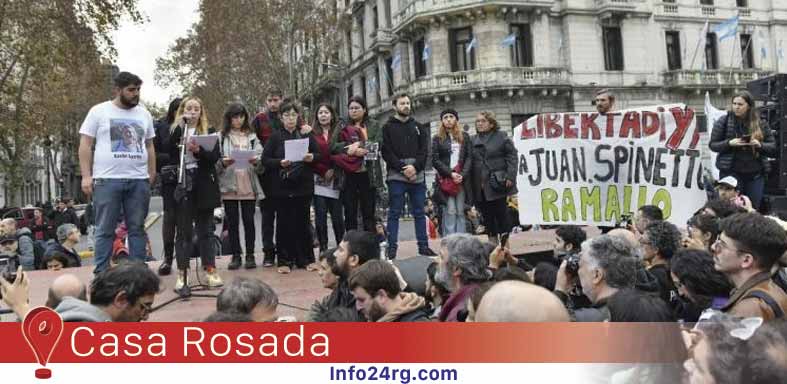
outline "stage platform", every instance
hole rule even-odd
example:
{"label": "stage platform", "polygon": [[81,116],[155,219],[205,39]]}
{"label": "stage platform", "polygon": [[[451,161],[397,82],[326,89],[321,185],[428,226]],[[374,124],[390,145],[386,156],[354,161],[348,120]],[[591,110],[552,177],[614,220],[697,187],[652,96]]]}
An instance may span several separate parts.
{"label": "stage platform", "polygon": [[[226,283],[236,276],[246,276],[260,278],[268,284],[278,293],[280,304],[278,310],[279,316],[293,316],[299,320],[304,320],[308,309],[313,303],[328,294],[329,290],[323,288],[317,273],[304,270],[296,270],[286,275],[278,274],[275,268],[264,268],[260,266],[251,270],[240,269],[235,271],[226,270],[230,260],[229,256],[217,257],[217,268],[222,278]],[[176,301],[157,310],[150,315],[149,321],[184,322],[200,321],[215,310],[215,298],[194,298]],[[73,268],[57,272],[35,271],[30,273],[31,302],[33,306],[43,305],[46,301],[48,287],[59,274],[66,272],[74,274],[87,283],[92,279],[92,266]],[[554,238],[554,230],[541,230],[512,234],[510,240],[513,254],[518,255],[536,254],[551,251]],[[173,274],[162,278],[162,291],[156,296],[154,307],[177,296],[172,289],[177,278]],[[417,246],[415,241],[404,241],[399,244],[398,258],[406,258],[416,255]],[[430,247],[437,252],[440,240],[430,240]],[[191,283],[195,283],[194,260],[190,274]],[[218,294],[219,289],[209,291],[201,291],[197,293]],[[148,263],[154,270],[158,268],[159,261]],[[587,231],[593,235],[598,234],[598,229],[592,228]],[[257,259],[258,265],[263,259],[259,253]],[[10,318],[7,314],[2,319],[7,322]],[[481,240],[486,240],[486,236],[480,236]],[[204,273],[200,274],[204,282]]]}

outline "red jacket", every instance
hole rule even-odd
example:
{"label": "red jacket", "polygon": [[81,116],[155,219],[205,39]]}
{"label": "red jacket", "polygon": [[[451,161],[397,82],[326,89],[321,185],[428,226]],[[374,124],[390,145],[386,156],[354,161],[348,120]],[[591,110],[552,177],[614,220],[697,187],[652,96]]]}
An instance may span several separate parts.
{"label": "red jacket", "polygon": [[324,177],[327,171],[332,168],[333,164],[331,158],[329,142],[330,136],[326,139],[325,135],[318,134],[314,131],[314,137],[319,149],[320,156],[320,160],[314,163],[315,171],[322,177]]}

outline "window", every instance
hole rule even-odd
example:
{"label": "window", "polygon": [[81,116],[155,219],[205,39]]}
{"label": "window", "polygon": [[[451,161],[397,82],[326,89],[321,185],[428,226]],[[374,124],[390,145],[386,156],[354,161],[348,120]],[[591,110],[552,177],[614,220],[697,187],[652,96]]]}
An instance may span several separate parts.
{"label": "window", "polygon": [[451,72],[472,70],[475,69],[475,49],[470,51],[470,53],[467,52],[467,48],[473,39],[472,28],[462,28],[460,29],[455,29],[450,31],[451,64]]}
{"label": "window", "polygon": [[393,95],[393,83],[394,75],[392,66],[393,66],[393,57],[388,57],[385,61],[385,74],[386,72],[385,81],[386,89],[389,96]]}
{"label": "window", "polygon": [[379,22],[378,17],[379,17],[377,4],[372,7],[372,11],[373,21],[372,23],[373,27],[373,32],[377,31],[379,27]]}
{"label": "window", "polygon": [[610,71],[619,71],[624,69],[623,52],[621,32],[619,27],[603,27],[603,31],[602,35],[604,47],[605,70]]}
{"label": "window", "polygon": [[423,53],[425,46],[425,42],[424,38],[420,38],[413,43],[414,56],[413,54],[414,60],[415,74],[416,78],[422,77],[426,75],[426,63],[423,57]]}
{"label": "window", "polygon": [[520,124],[526,121],[531,117],[535,115],[536,114],[512,114],[511,117],[511,129],[513,134],[513,129],[517,127]]}
{"label": "window", "polygon": [[736,0],[736,3],[737,7],[744,8],[748,7],[748,0]]}
{"label": "window", "polygon": [[346,33],[346,37],[347,51],[348,62],[352,62],[353,58],[352,49],[353,45],[352,40],[352,35],[351,31],[347,31]]}
{"label": "window", "polygon": [[512,47],[512,62],[514,67],[531,67],[533,64],[532,39],[529,24],[513,24],[511,27],[511,33],[516,35],[516,39],[515,43]]}
{"label": "window", "polygon": [[718,59],[717,38],[715,33],[709,33],[706,35],[705,54],[705,65],[706,69],[712,69],[714,70],[719,68]]}
{"label": "window", "polygon": [[667,54],[668,68],[670,70],[682,69],[680,39],[680,35],[679,31],[666,31],[665,37]]}
{"label": "window", "polygon": [[391,15],[391,0],[384,0],[383,2],[384,6],[385,18],[386,23],[385,27],[387,28],[391,28],[392,24]]}
{"label": "window", "polygon": [[363,52],[365,50],[364,35],[364,12],[365,14],[364,9],[362,7],[357,16],[358,38],[359,46],[360,48],[360,52]]}
{"label": "window", "polygon": [[740,37],[741,57],[742,63],[742,67],[750,69],[754,67],[753,52],[753,48],[752,46],[753,42],[751,34],[741,34]]}
{"label": "window", "polygon": [[714,5],[714,0],[700,0],[700,4],[703,5],[708,5],[710,6]]}
{"label": "window", "polygon": [[365,76],[361,76],[360,78],[361,86],[361,94],[362,98],[367,102],[368,105],[367,94],[367,80]]}

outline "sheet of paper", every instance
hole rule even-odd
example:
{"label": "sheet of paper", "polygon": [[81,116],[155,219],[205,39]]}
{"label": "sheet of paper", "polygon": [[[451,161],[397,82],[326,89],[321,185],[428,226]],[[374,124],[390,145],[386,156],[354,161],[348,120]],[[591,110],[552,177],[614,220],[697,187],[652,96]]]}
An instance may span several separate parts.
{"label": "sheet of paper", "polygon": [[235,161],[232,165],[233,169],[239,170],[246,169],[251,166],[248,160],[255,158],[256,152],[252,150],[233,150],[230,155],[230,158]]}
{"label": "sheet of paper", "polygon": [[211,151],[213,150],[218,140],[218,135],[214,134],[209,135],[195,135],[190,137],[195,141],[196,145],[197,144],[204,150]]}
{"label": "sheet of paper", "polygon": [[338,199],[340,194],[339,190],[334,188],[334,182],[327,182],[322,178],[316,175],[314,177],[314,195],[321,196],[333,199]]}
{"label": "sheet of paper", "polygon": [[292,162],[298,162],[303,161],[304,156],[308,153],[309,141],[308,137],[303,139],[285,140],[285,160],[289,160]]}

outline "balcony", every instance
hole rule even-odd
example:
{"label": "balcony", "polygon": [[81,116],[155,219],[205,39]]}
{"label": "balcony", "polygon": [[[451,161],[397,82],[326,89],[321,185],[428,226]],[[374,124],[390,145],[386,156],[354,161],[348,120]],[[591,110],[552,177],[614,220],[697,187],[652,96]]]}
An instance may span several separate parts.
{"label": "balcony", "polygon": [[547,11],[555,4],[556,0],[488,0],[484,1],[476,0],[405,0],[397,13],[393,15],[393,25],[394,29],[398,29],[418,18],[426,18],[445,13],[465,13],[471,9],[475,8],[488,10],[490,6],[532,8],[539,8]]}
{"label": "balcony", "polygon": [[371,34],[372,41],[371,44],[370,49],[373,50],[391,51],[396,37],[391,31],[390,29],[379,29]]}
{"label": "balcony", "polygon": [[613,12],[630,12],[636,9],[636,5],[633,0],[595,0],[596,10],[597,8],[598,13]]}
{"label": "balcony", "polygon": [[708,88],[733,87],[744,87],[747,82],[771,75],[771,72],[752,69],[723,69],[719,70],[679,70],[664,72],[662,75],[665,87],[674,88],[701,89]]}
{"label": "balcony", "polygon": [[527,68],[518,67],[514,68],[492,68],[468,71],[437,74],[419,79],[411,83],[410,91],[416,97],[421,96],[443,94],[464,93],[472,91],[478,91],[498,89],[523,88],[539,89],[570,85],[568,71],[563,68]]}

